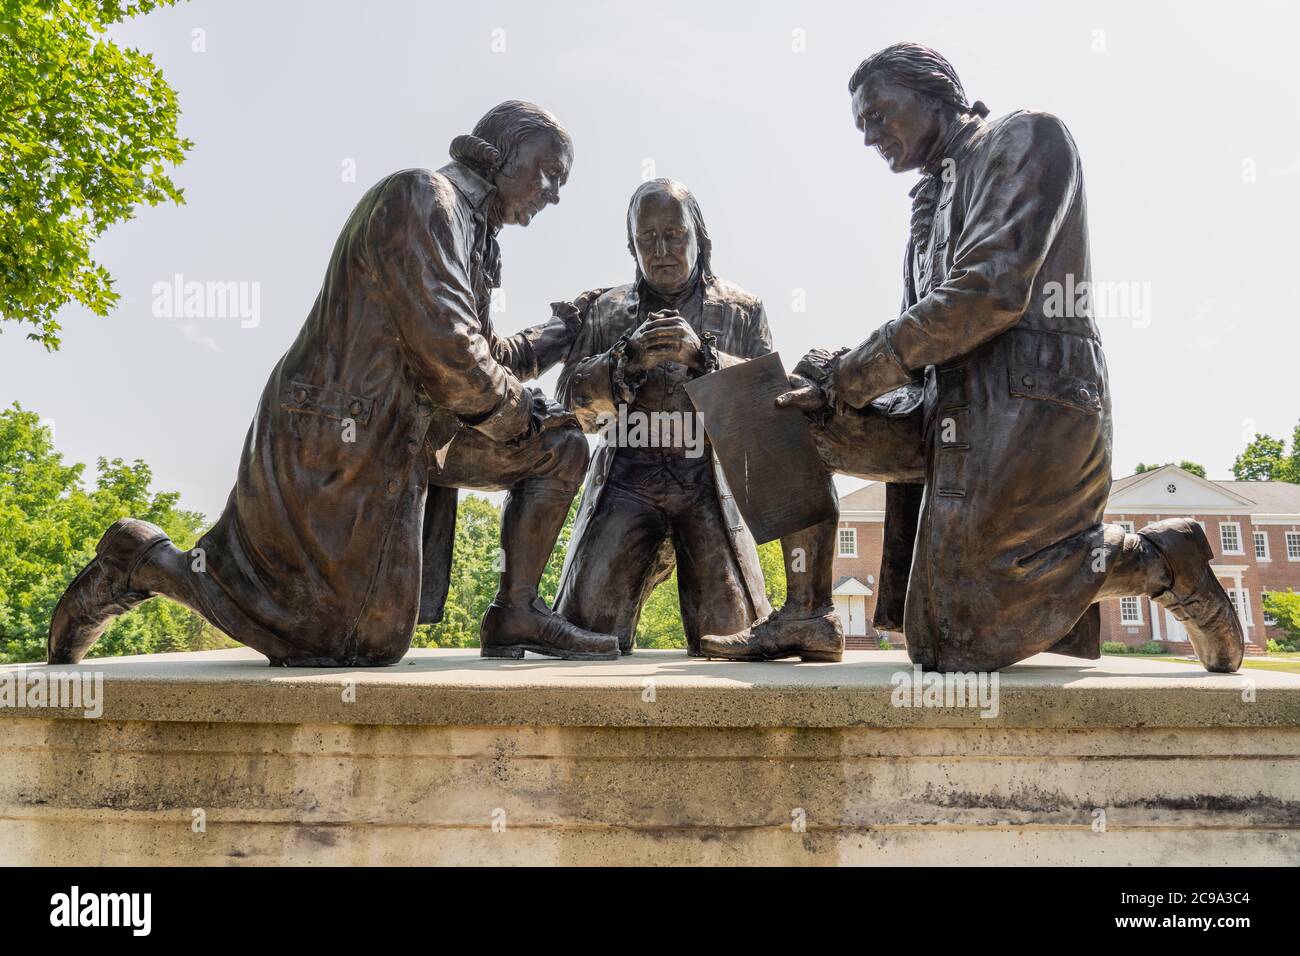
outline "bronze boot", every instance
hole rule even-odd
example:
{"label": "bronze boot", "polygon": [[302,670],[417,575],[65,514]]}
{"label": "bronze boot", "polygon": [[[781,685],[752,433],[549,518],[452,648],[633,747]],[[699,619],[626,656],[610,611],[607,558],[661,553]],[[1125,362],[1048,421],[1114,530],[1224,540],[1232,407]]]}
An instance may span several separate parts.
{"label": "bronze boot", "polygon": [[707,658],[739,661],[770,660],[798,656],[805,662],[838,662],[843,658],[844,642],[841,624],[833,609],[810,612],[786,606],[756,622],[748,628],[730,636],[706,636],[701,641],[701,653]]}
{"label": "bronze boot", "polygon": [[169,540],[164,532],[154,524],[125,517],[114,523],[96,545],[96,556],[78,573],[60,599],[52,617],[47,646],[47,664],[69,664],[79,662],[113,619],[152,596],[152,592],[131,590],[129,584],[130,575],[141,558],[158,542]]}
{"label": "bronze boot", "polygon": [[522,659],[526,651],[567,660],[618,660],[620,653],[618,637],[587,631],[573,625],[549,608],[537,597],[527,605],[512,606],[495,599],[485,614],[480,631],[481,657]]}
{"label": "bronze boot", "polygon": [[1239,669],[1244,654],[1244,636],[1240,619],[1228,596],[1211,569],[1212,549],[1199,523],[1186,518],[1174,518],[1157,522],[1138,531],[1159,552],[1168,568],[1171,585],[1152,598],[1185,624],[1190,640],[1203,666],[1209,671],[1231,673]]}

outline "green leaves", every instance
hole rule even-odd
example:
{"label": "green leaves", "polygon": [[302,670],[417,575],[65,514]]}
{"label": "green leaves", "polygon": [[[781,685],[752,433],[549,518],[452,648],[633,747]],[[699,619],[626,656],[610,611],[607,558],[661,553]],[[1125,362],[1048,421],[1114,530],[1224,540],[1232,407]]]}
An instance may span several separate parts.
{"label": "green leaves", "polygon": [[1273,619],[1286,636],[1287,649],[1295,649],[1295,645],[1300,645],[1300,595],[1289,588],[1286,592],[1279,591],[1265,592],[1262,599],[1265,612]]}
{"label": "green leaves", "polygon": [[[97,488],[88,492],[82,485],[83,465],[65,465],[38,415],[16,404],[0,412],[0,660],[29,661],[43,659],[50,618],[55,604],[74,575],[92,558],[95,544],[113,521],[129,515],[159,524],[180,548],[190,548],[205,528],[204,516],[177,508],[178,493],[151,491],[152,473],[145,462],[99,459]],[[117,619],[91,650],[93,656],[226,646],[234,644],[187,609],[158,598]]]}
{"label": "green leaves", "polygon": [[32,326],[27,336],[51,350],[58,349],[60,325],[54,316],[63,305],[74,300],[99,316],[106,315],[118,299],[110,274],[90,257],[91,244],[110,226],[130,218],[139,204],[183,203],[183,193],[164,172],[168,166],[180,163],[193,143],[176,135],[180,112],[176,96],[149,54],[119,47],[103,35],[106,26],[176,0],[3,0],[0,15],[0,228],[0,319]]}
{"label": "green leaves", "polygon": [[1256,433],[1254,440],[1248,443],[1243,453],[1236,458],[1232,467],[1234,477],[1240,480],[1270,480],[1300,483],[1300,424],[1298,424],[1293,435],[1291,454],[1287,454],[1285,440],[1275,439],[1265,434]]}
{"label": "green leaves", "polygon": [[[648,648],[686,648],[686,641],[681,612],[676,568],[673,573],[652,591],[643,609],[637,628],[636,646]],[[767,597],[774,608],[779,608],[785,601],[787,585],[782,549],[779,541],[772,541],[758,546],[759,562],[764,578]]]}
{"label": "green leaves", "polygon": [[500,561],[499,557],[500,515],[498,507],[478,495],[467,495],[458,502],[452,565],[448,592],[442,619],[438,624],[418,626],[412,644],[419,647],[478,647],[480,622],[497,589]]}

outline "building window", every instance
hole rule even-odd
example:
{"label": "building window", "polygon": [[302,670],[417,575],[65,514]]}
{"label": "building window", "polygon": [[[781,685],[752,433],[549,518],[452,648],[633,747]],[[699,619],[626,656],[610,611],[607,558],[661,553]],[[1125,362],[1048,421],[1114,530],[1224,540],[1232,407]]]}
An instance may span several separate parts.
{"label": "building window", "polygon": [[1128,534],[1132,534],[1135,530],[1133,521],[1118,521],[1114,522],[1121,527]]}
{"label": "building window", "polygon": [[1226,591],[1234,608],[1246,627],[1253,626],[1252,611],[1250,603],[1248,589],[1240,589],[1227,588]]}
{"label": "building window", "polygon": [[1288,560],[1295,561],[1300,561],[1300,532],[1285,532],[1286,548]]}
{"label": "building window", "polygon": [[1263,618],[1263,624],[1267,627],[1274,627],[1277,623],[1276,619],[1272,617],[1267,609],[1267,600],[1269,592],[1265,591],[1261,595],[1264,603]]}
{"label": "building window", "polygon": [[1142,625],[1141,603],[1137,596],[1120,597],[1121,625]]}
{"label": "building window", "polygon": [[1262,531],[1254,531],[1253,536],[1255,558],[1260,561],[1271,561],[1267,533]]}
{"label": "building window", "polygon": [[858,553],[857,550],[857,533],[856,529],[850,528],[840,528],[838,531],[838,555],[841,557],[856,557]]}
{"label": "building window", "polygon": [[1238,522],[1220,522],[1219,526],[1221,542],[1221,551],[1225,554],[1242,554],[1240,527]]}

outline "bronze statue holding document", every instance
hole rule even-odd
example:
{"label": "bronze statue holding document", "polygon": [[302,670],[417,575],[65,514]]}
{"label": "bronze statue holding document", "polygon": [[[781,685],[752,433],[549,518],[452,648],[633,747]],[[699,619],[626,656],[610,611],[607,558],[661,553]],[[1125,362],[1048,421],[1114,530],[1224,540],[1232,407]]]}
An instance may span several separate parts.
{"label": "bronze statue holding document", "polygon": [[[854,348],[812,353],[795,367],[790,390],[777,404],[806,411],[827,469],[890,482],[876,626],[904,630],[911,660],[928,669],[987,672],[1048,650],[1089,658],[1100,656],[1099,599],[1147,594],[1184,622],[1202,664],[1211,671],[1235,671],[1241,663],[1244,642],[1240,620],[1208,564],[1212,553],[1200,524],[1188,518],[1166,519],[1133,533],[1101,520],[1111,483],[1111,413],[1104,355],[1095,321],[1087,308],[1062,316],[1044,305],[1053,286],[1090,281],[1088,234],[1081,162],[1072,137],[1058,117],[1022,110],[989,122],[983,103],[970,103],[953,66],[937,52],[915,43],[898,43],[865,59],[848,82],[853,118],[865,141],[896,174],[918,169],[905,265],[903,310]],[[785,607],[748,629],[703,641],[706,656],[739,660],[792,657],[818,639],[821,615],[831,607],[832,519],[785,539],[789,593]],[[791,570],[790,550],[805,549],[806,574]]]}

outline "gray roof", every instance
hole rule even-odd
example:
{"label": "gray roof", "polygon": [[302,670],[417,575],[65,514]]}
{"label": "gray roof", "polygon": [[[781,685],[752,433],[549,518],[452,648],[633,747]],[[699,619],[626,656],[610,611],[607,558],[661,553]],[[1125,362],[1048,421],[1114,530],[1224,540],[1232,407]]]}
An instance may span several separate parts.
{"label": "gray roof", "polygon": [[1300,484],[1275,481],[1234,481],[1215,482],[1226,489],[1251,500],[1254,504],[1248,511],[1253,514],[1300,514]]}
{"label": "gray roof", "polygon": [[[1300,514],[1300,484],[1276,481],[1247,481],[1206,479],[1226,492],[1237,495],[1252,503],[1233,510],[1245,514]],[[1111,491],[1112,495],[1149,476],[1149,472],[1122,477],[1113,481]]]}
{"label": "gray roof", "polygon": [[1111,494],[1119,492],[1151,472],[1145,472],[1128,476],[1121,478],[1112,480]]}
{"label": "gray roof", "polygon": [[[1275,481],[1211,481],[1226,491],[1247,499],[1253,503],[1240,507],[1241,514],[1300,514],[1300,484]],[[885,484],[881,482],[871,482],[863,487],[840,498],[840,511],[882,512],[885,507]],[[1147,472],[1114,479],[1110,494],[1116,494],[1151,473]]]}
{"label": "gray roof", "polygon": [[885,482],[871,482],[865,486],[840,498],[840,511],[883,511],[885,507]]}

